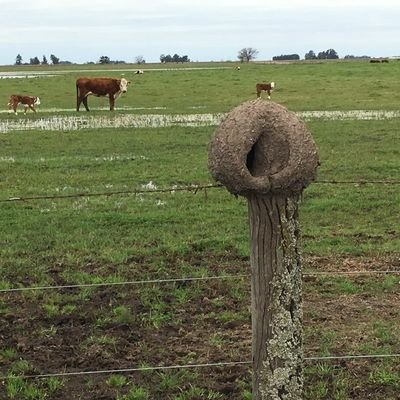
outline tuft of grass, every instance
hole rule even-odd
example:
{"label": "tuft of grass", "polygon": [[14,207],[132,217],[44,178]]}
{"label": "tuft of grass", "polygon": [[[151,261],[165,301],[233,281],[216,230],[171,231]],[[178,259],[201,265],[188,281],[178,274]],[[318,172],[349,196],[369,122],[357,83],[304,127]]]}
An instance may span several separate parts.
{"label": "tuft of grass", "polygon": [[0,360],[9,361],[13,361],[17,359],[18,357],[18,353],[16,349],[7,347],[9,348],[1,348],[0,351]]}
{"label": "tuft of grass", "polygon": [[111,387],[116,389],[120,389],[128,384],[128,380],[125,376],[121,375],[112,375],[107,379],[106,383]]}
{"label": "tuft of grass", "polygon": [[132,385],[134,386],[130,388],[128,393],[124,395],[120,396],[117,396],[117,400],[150,400],[151,398],[149,392],[146,388],[136,385]]}
{"label": "tuft of grass", "polygon": [[134,319],[134,317],[130,308],[124,305],[119,305],[121,306],[114,307],[112,311],[112,318],[116,323],[121,324],[130,324]]}

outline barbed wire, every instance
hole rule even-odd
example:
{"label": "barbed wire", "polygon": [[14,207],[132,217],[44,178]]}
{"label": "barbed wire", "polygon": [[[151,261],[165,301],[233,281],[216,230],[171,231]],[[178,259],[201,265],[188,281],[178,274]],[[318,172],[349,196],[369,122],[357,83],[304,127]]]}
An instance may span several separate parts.
{"label": "barbed wire", "polygon": [[[52,195],[16,196],[4,199],[0,199],[0,203],[9,202],[17,202],[41,200],[52,200],[87,197],[93,197],[123,195],[136,195],[158,193],[172,193],[180,191],[194,192],[195,194],[199,191],[207,191],[207,189],[224,188],[223,184],[192,184],[192,185],[177,187],[172,187],[161,189],[139,189],[123,190],[100,192],[85,192],[72,194]],[[345,185],[347,184],[363,186],[369,184],[396,185],[400,184],[400,181],[392,180],[354,180],[348,181],[326,180],[318,180],[313,183],[318,184]]]}
{"label": "barbed wire", "polygon": [[[132,281],[110,282],[105,282],[81,284],[53,285],[10,288],[0,289],[0,293],[11,293],[29,291],[63,290],[70,289],[90,288],[132,285],[157,284],[168,283],[191,282],[213,280],[224,280],[233,279],[250,278],[251,274],[235,274],[233,275],[223,275],[217,276],[195,277],[174,278],[166,279],[155,279]],[[356,271],[315,271],[303,273],[303,277],[318,276],[329,276],[352,275],[365,275],[386,274],[393,275],[400,274],[400,270],[360,270]]]}
{"label": "barbed wire", "polygon": [[173,187],[161,189],[144,189],[122,190],[117,191],[97,192],[92,193],[88,192],[78,193],[74,194],[56,195],[46,195],[24,196],[19,196],[13,197],[6,199],[0,199],[0,202],[13,202],[22,201],[43,200],[47,200],[66,199],[70,198],[93,197],[107,196],[122,195],[127,195],[129,194],[136,195],[158,193],[172,193],[180,191],[194,192],[192,193],[196,194],[200,190],[205,190],[215,188],[221,188],[224,186],[220,184],[201,184],[199,185],[193,185],[178,187]]}
{"label": "barbed wire", "polygon": [[[252,361],[233,361],[231,362],[208,363],[200,364],[191,364],[162,366],[151,366],[132,368],[128,368],[104,370],[78,371],[72,372],[64,372],[29,375],[16,375],[0,376],[0,380],[21,379],[30,379],[45,378],[58,377],[79,376],[99,374],[105,374],[128,373],[135,372],[154,371],[176,369],[180,369],[213,367],[220,367],[244,365],[251,365]],[[318,356],[304,357],[304,361],[322,361],[345,360],[374,359],[379,358],[396,358],[400,357],[400,354],[374,354],[372,355],[355,355],[333,356]]]}

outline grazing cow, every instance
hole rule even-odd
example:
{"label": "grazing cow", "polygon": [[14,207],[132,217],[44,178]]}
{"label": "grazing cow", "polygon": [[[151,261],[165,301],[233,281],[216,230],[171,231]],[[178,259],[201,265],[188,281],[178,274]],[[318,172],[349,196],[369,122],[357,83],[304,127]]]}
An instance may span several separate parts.
{"label": "grazing cow", "polygon": [[76,109],[78,112],[82,101],[87,111],[89,111],[87,99],[88,95],[93,95],[98,97],[105,96],[109,96],[110,111],[114,110],[115,101],[121,93],[125,93],[127,91],[127,87],[130,82],[124,78],[120,79],[106,78],[79,78],[76,82],[76,87],[77,105]]}
{"label": "grazing cow", "polygon": [[136,71],[135,74],[142,74],[145,72],[141,69],[140,69]]}
{"label": "grazing cow", "polygon": [[268,99],[272,98],[271,97],[271,92],[274,88],[275,87],[275,83],[273,82],[269,83],[258,83],[256,84],[256,88],[257,98],[261,96],[261,92],[265,90],[268,94]]}
{"label": "grazing cow", "polygon": [[26,114],[28,108],[29,108],[35,112],[36,112],[34,105],[40,105],[40,98],[36,96],[13,95],[11,95],[8,103],[9,111],[13,110],[16,115],[17,115],[17,106],[20,104],[24,106],[24,113]]}
{"label": "grazing cow", "polygon": [[381,63],[381,60],[379,59],[370,59],[370,61],[368,62],[373,63]]}

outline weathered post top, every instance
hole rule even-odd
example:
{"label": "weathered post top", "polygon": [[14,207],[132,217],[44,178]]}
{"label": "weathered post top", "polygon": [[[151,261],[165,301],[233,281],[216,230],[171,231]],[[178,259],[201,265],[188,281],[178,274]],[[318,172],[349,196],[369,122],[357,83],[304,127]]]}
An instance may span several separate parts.
{"label": "weathered post top", "polygon": [[242,195],[276,193],[284,194],[299,193],[315,178],[317,168],[319,164],[319,155],[315,144],[304,124],[293,112],[274,102],[259,99],[246,102],[231,111],[216,130],[209,147],[209,169],[214,179],[224,184],[231,193]]}

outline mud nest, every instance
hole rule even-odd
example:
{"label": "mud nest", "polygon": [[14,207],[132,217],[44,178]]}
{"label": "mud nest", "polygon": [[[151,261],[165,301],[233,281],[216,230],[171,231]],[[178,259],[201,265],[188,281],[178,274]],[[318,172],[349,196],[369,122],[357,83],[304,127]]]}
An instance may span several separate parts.
{"label": "mud nest", "polygon": [[279,104],[261,99],[246,102],[232,110],[221,123],[215,132],[209,146],[208,167],[214,179],[224,184],[231,193],[247,196],[253,193],[279,193],[288,194],[301,192],[315,177],[319,161],[318,151],[314,141],[304,124],[295,114]]}

